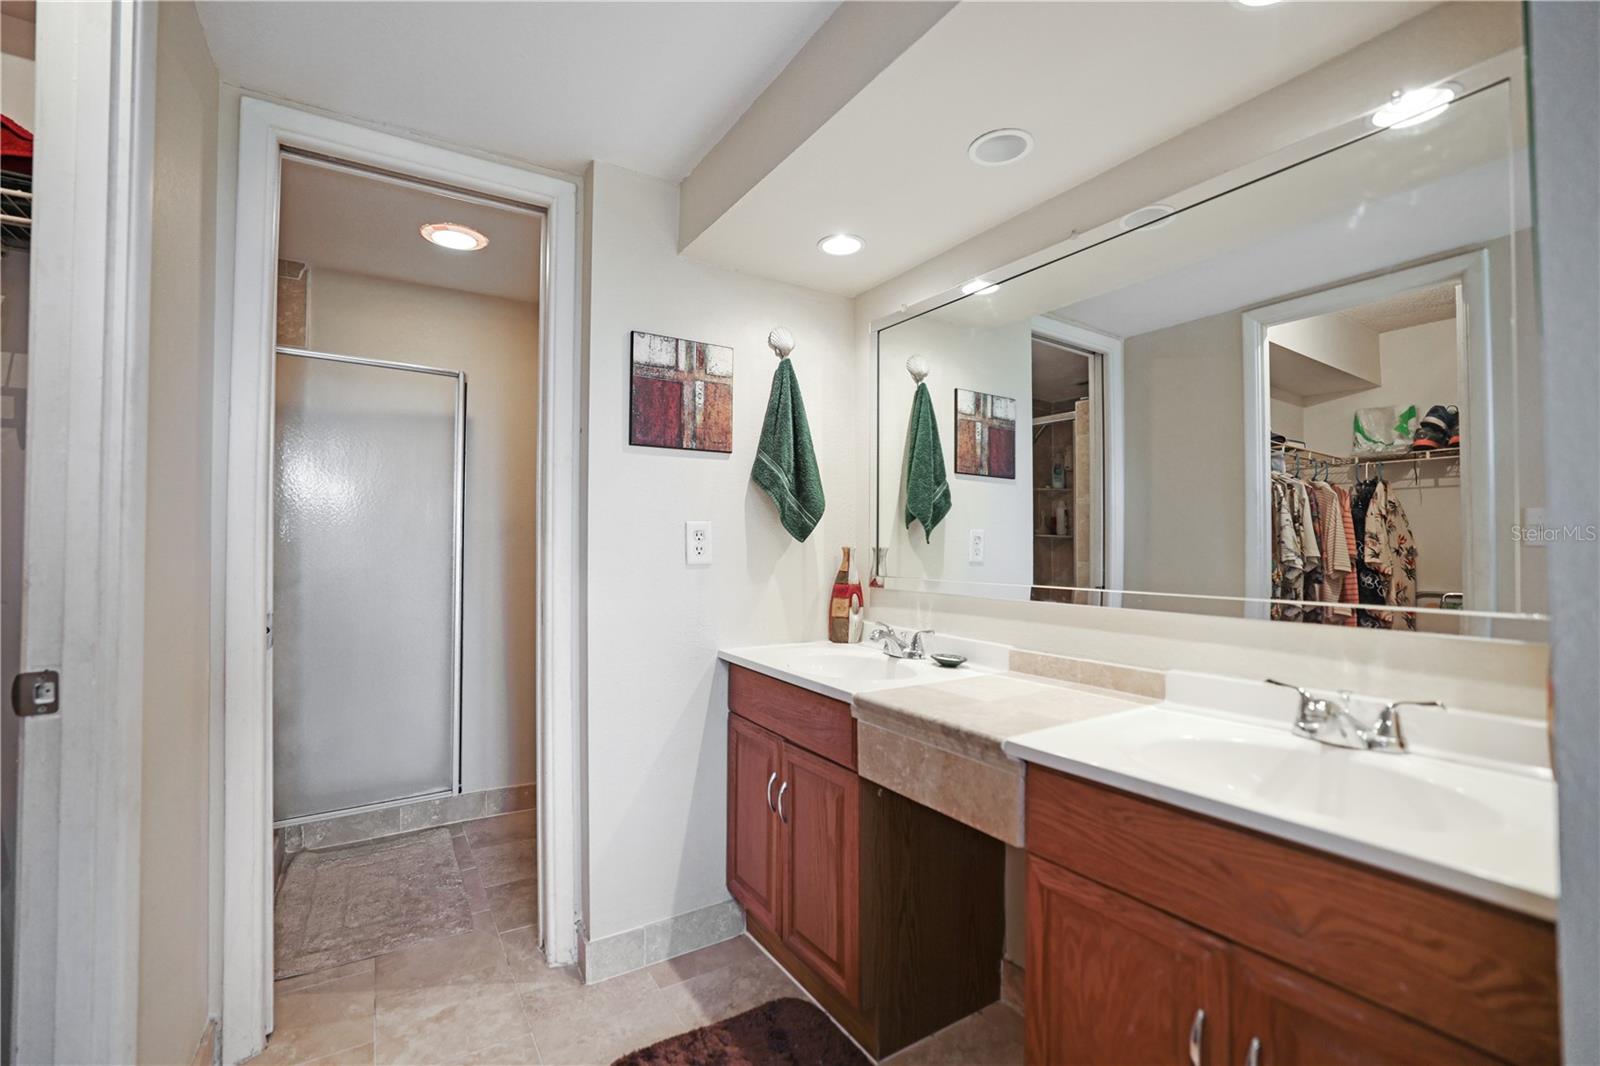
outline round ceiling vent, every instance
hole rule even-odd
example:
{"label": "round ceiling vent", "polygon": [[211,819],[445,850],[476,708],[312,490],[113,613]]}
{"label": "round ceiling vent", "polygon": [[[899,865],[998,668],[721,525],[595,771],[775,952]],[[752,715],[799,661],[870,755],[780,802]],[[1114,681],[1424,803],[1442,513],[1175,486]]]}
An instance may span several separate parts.
{"label": "round ceiling vent", "polygon": [[970,143],[967,156],[975,163],[982,166],[1003,166],[1021,159],[1031,152],[1034,145],[1033,136],[1025,130],[1014,128],[1001,128],[984,133]]}
{"label": "round ceiling vent", "polygon": [[1122,230],[1127,231],[1142,228],[1156,228],[1170,220],[1176,209],[1166,204],[1154,204],[1139,208],[1125,215],[1120,221]]}

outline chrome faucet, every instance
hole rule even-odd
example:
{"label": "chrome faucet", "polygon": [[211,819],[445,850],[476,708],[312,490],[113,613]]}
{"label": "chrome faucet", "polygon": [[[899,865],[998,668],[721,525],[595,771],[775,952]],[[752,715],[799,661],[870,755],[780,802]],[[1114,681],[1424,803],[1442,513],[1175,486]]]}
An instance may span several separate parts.
{"label": "chrome faucet", "polygon": [[865,635],[866,640],[881,643],[885,655],[892,658],[917,660],[927,658],[922,638],[934,632],[931,628],[911,631],[909,637],[902,635],[903,631],[884,623],[871,623]]}
{"label": "chrome faucet", "polygon": [[1292,730],[1297,734],[1332,746],[1385,753],[1400,753],[1408,750],[1399,708],[1403,706],[1429,706],[1446,709],[1441,701],[1400,700],[1386,703],[1370,727],[1365,726],[1346,708],[1353,696],[1347,691],[1340,691],[1337,700],[1315,696],[1300,686],[1268,678],[1266,682],[1295,690],[1301,699]]}

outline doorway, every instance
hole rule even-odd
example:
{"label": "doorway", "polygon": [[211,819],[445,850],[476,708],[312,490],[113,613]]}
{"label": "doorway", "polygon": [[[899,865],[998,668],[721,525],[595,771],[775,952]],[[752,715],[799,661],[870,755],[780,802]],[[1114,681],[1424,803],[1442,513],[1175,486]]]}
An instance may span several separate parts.
{"label": "doorway", "polygon": [[[576,730],[576,187],[571,183],[249,98],[242,102],[230,411],[224,857],[223,1060],[250,1058],[274,1029],[273,978],[324,973],[489,924],[557,965],[575,957],[576,858],[573,777]],[[339,897],[318,902],[319,884]]]}

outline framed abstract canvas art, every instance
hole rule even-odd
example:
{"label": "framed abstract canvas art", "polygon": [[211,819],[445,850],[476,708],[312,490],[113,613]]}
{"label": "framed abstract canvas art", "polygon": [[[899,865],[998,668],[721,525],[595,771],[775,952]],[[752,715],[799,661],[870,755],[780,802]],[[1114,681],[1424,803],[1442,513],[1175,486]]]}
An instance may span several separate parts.
{"label": "framed abstract canvas art", "polygon": [[1014,479],[1016,468],[1016,399],[964,389],[955,389],[956,419],[955,473],[962,474]]}
{"label": "framed abstract canvas art", "polygon": [[728,453],[732,452],[732,401],[733,349],[724,346],[636,331],[631,333],[630,445]]}

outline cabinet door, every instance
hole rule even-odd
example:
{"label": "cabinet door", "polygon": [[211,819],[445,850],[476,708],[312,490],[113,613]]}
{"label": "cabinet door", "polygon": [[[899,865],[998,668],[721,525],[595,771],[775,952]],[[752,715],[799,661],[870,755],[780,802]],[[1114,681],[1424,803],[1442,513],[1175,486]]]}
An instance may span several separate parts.
{"label": "cabinet door", "polygon": [[781,772],[781,742],[772,734],[737,715],[729,715],[728,828],[727,880],[730,893],[745,907],[749,919],[776,930],[780,884],[778,823],[774,805]]}
{"label": "cabinet door", "polygon": [[1228,945],[1211,935],[1135,900],[1030,855],[1028,866],[1027,961],[1025,976],[1026,1061],[1034,1065],[1062,1066],[1117,1063],[1220,1064],[1226,1061],[1228,1016]]}
{"label": "cabinet door", "polygon": [[800,749],[784,743],[781,795],[778,812],[782,823],[783,855],[782,943],[855,1005],[860,1005],[859,780],[854,772]]}
{"label": "cabinet door", "polygon": [[1235,947],[1232,956],[1231,1004],[1234,1051],[1231,1062],[1256,1066],[1364,1066],[1374,1063],[1398,1066],[1450,1063],[1454,1066],[1486,1066],[1499,1060],[1410,1020],[1269,959]]}

